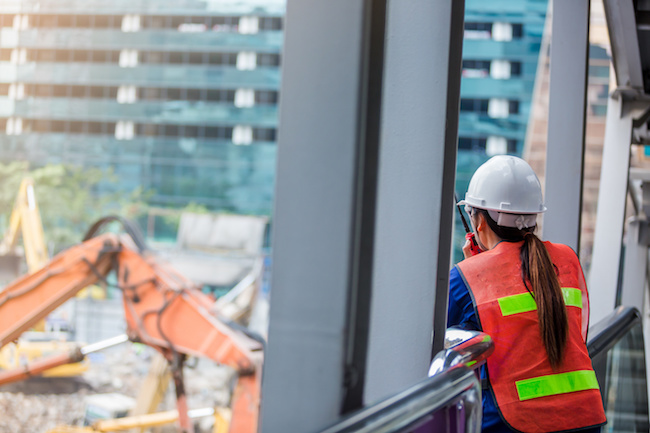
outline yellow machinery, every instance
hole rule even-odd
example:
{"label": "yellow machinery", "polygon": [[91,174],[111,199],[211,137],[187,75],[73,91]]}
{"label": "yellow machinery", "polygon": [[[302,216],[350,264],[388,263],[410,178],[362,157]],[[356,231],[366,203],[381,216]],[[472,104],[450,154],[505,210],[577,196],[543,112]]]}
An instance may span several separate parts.
{"label": "yellow machinery", "polygon": [[[20,257],[16,252],[18,241],[22,236],[25,258],[29,274],[44,267],[50,260],[46,247],[42,222],[36,199],[33,179],[24,177],[20,185],[10,219],[9,226],[0,245],[0,267],[4,267],[4,277],[12,280],[20,276]],[[61,340],[61,334],[39,332],[30,334],[29,339],[21,339],[20,344],[11,343],[0,350],[0,368],[7,370],[23,365],[36,359],[68,351],[76,345]],[[48,377],[63,377],[79,375],[88,369],[88,361],[64,365],[45,371],[42,375]],[[33,329],[37,331],[45,331],[45,322],[41,321]]]}
{"label": "yellow machinery", "polygon": [[[22,234],[26,262],[30,273],[42,268],[49,260],[48,254],[46,249],[42,223],[35,196],[33,181],[31,178],[24,178],[20,185],[19,190],[10,219],[9,226],[0,245],[0,255],[5,256],[14,256],[20,234]],[[18,277],[18,275],[14,275],[12,279]]]}
{"label": "yellow machinery", "polygon": [[[107,420],[99,420],[89,427],[60,426],[48,431],[48,433],[101,433],[125,431],[133,429],[149,428],[174,423],[178,418],[178,410],[173,410],[169,411]],[[230,422],[231,412],[228,408],[208,408],[189,411],[189,418],[197,418],[210,416],[214,416],[214,422],[213,433],[227,433]]]}

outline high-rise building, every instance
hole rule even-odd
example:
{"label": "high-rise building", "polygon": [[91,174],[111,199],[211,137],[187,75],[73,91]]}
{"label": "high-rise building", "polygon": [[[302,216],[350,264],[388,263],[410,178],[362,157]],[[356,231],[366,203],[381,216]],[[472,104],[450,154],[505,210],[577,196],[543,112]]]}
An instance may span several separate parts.
{"label": "high-rise building", "polygon": [[[460,195],[464,194],[474,170],[491,156],[499,154],[511,154],[521,156],[525,140],[547,9],[547,0],[493,1],[467,0],[466,4],[458,140],[458,149],[456,189]],[[461,260],[462,226],[457,220],[454,244],[454,261]]]}
{"label": "high-rise building", "polygon": [[149,203],[159,206],[183,206],[193,202],[217,210],[269,215],[272,205],[276,152],[277,103],[279,86],[284,0],[3,0],[0,4],[0,161],[27,160],[36,166],[62,162],[110,169],[116,174],[117,187],[128,191],[139,186],[152,193]]}

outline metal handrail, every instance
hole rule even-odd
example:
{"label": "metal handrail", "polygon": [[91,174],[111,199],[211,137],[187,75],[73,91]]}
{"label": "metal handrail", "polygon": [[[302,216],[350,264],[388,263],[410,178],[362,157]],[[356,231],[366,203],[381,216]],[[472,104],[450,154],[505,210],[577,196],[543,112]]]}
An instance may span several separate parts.
{"label": "metal handrail", "polygon": [[[362,433],[381,432],[385,433],[402,431],[428,415],[440,409],[455,403],[462,394],[468,391],[473,391],[475,395],[480,396],[480,384],[473,371],[463,367],[450,370],[429,378],[406,390],[378,403],[362,409],[321,432],[322,433],[350,433],[355,432]],[[478,422],[481,416],[481,403],[479,397],[469,400],[465,405],[465,411]],[[478,432],[479,428],[468,428],[467,432]]]}
{"label": "metal handrail", "polygon": [[444,350],[439,352],[434,358],[431,364],[429,372],[429,376],[433,376],[447,370],[463,365],[474,368],[484,363],[494,350],[494,344],[492,338],[487,334],[477,331],[467,330],[451,327],[446,330],[445,337]]}
{"label": "metal handrail", "polygon": [[639,310],[633,307],[629,307],[619,306],[611,313],[592,327],[590,329],[587,344],[590,357],[593,359],[609,350],[634,326],[640,323],[642,319]]}
{"label": "metal handrail", "polygon": [[466,432],[479,432],[482,411],[480,397],[480,384],[474,371],[468,368],[480,365],[494,350],[492,339],[487,334],[454,328],[449,328],[445,335],[445,349],[437,354],[432,363],[430,377],[402,392],[352,414],[320,433],[375,432],[397,432],[405,429],[436,411],[454,404],[462,404],[466,415]]}

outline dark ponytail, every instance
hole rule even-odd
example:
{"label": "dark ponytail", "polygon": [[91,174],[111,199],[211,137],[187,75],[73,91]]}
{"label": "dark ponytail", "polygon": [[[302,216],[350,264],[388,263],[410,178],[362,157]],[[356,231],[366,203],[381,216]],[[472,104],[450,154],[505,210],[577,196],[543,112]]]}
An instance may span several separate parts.
{"label": "dark ponytail", "polygon": [[538,314],[538,319],[541,336],[552,368],[556,369],[562,361],[568,335],[568,318],[559,279],[549,254],[544,244],[533,232],[535,227],[522,229],[500,226],[490,217],[487,211],[478,210],[484,215],[489,226],[500,238],[506,241],[524,241],[520,251],[522,280],[524,284],[536,301]]}

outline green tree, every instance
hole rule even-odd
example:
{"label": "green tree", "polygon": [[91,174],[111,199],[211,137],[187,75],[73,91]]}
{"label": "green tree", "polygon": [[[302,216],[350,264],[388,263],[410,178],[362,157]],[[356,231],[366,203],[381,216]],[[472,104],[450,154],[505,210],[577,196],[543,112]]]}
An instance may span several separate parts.
{"label": "green tree", "polygon": [[2,213],[0,220],[0,229],[6,230],[9,219],[20,183],[24,177],[29,176],[34,180],[35,194],[43,224],[46,241],[50,250],[55,253],[66,247],[80,242],[88,229],[99,218],[111,214],[115,214],[130,218],[136,218],[138,214],[146,212],[146,196],[140,188],[130,192],[114,191],[109,189],[115,176],[109,171],[96,168],[84,168],[63,164],[51,165],[30,169],[28,162],[19,161],[0,165],[0,209]]}

